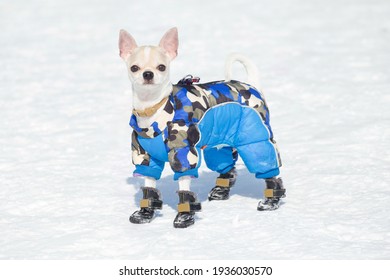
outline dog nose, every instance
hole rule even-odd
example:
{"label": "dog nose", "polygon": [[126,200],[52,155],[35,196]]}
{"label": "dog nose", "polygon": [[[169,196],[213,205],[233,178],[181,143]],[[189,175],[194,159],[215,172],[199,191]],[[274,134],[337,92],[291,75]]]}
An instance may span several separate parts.
{"label": "dog nose", "polygon": [[152,80],[154,76],[153,72],[149,71],[145,71],[143,74],[143,78],[148,81]]}

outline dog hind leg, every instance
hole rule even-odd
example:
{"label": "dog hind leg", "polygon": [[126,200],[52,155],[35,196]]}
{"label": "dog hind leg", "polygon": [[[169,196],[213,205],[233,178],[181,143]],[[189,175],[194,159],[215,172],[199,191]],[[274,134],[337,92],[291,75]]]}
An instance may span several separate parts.
{"label": "dog hind leg", "polygon": [[284,197],[285,197],[285,193],[286,191],[283,185],[283,182],[281,178],[271,177],[273,178],[269,178],[265,179],[266,184],[266,188],[264,191],[264,196],[265,198],[258,203],[257,211],[272,211],[278,209],[280,205],[281,200],[280,199]]}
{"label": "dog hind leg", "polygon": [[231,147],[225,147],[221,148],[211,148],[204,150],[204,155],[205,161],[207,165],[210,169],[221,174],[217,177],[215,187],[213,187],[209,193],[208,198],[210,200],[225,200],[229,198],[230,188],[234,186],[236,180],[237,174],[236,170],[234,166],[238,158],[238,154],[237,150]]}

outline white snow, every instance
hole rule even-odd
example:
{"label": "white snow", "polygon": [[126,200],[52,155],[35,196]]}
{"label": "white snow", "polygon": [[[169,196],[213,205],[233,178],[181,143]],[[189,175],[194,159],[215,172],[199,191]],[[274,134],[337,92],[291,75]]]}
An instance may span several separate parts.
{"label": "white snow", "polygon": [[[390,136],[390,74],[390,2],[386,0],[313,0],[177,1],[39,0],[8,0],[0,2],[0,200],[0,259],[390,259],[390,253]],[[164,208],[150,225],[133,225],[128,222],[129,215],[139,207],[141,180],[132,177],[129,118],[131,113],[131,91],[125,67],[118,54],[117,43],[120,28],[128,30],[140,44],[157,44],[164,32],[175,25],[179,28],[180,44],[179,57],[173,62],[171,75],[173,83],[190,73],[201,77],[201,82],[223,79],[224,58],[235,50],[249,56],[260,70],[260,82],[271,111],[271,122],[283,159],[282,175],[287,191],[285,202],[278,211],[266,213],[256,211],[257,202],[262,198],[264,182],[256,179],[239,163],[239,178],[230,200],[221,202],[207,202],[207,193],[213,186],[216,175],[202,165],[200,178],[193,182],[192,190],[198,193],[203,209],[193,227],[182,230],[173,228],[172,223],[176,213],[177,188],[168,165],[158,185],[164,197]],[[243,69],[237,66],[232,76],[245,80]]]}

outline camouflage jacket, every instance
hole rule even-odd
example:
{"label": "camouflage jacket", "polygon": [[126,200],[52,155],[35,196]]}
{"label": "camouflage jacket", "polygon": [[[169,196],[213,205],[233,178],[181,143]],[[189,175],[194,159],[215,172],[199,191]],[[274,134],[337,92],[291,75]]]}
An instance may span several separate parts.
{"label": "camouflage jacket", "polygon": [[[268,130],[268,136],[272,141],[273,137],[271,128],[269,124],[269,114],[267,105],[261,93],[249,85],[236,81],[228,82],[212,82],[204,84],[180,85],[174,85],[173,90],[164,108],[163,112],[155,122],[149,128],[142,128],[138,126],[136,116],[131,115],[130,125],[133,129],[132,140],[132,155],[133,163],[136,166],[135,175],[140,175],[152,177],[159,179],[165,162],[169,162],[172,169],[175,173],[175,180],[182,176],[188,175],[197,177],[197,172],[200,162],[200,148],[204,148],[208,143],[201,140],[201,132],[198,125],[202,118],[209,109],[223,103],[236,103],[255,109],[260,115],[263,122]],[[226,118],[232,117],[227,115]]]}

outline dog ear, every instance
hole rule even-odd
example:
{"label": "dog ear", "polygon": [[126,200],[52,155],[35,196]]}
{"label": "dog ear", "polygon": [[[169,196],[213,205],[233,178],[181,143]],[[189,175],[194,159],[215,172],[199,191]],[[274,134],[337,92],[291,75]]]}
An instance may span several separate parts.
{"label": "dog ear", "polygon": [[172,27],[174,28],[169,29],[162,38],[159,44],[159,46],[165,50],[171,59],[172,60],[177,56],[178,52],[178,31],[176,27]]}
{"label": "dog ear", "polygon": [[120,57],[125,60],[129,57],[135,48],[137,48],[137,44],[134,38],[126,31],[122,29],[121,31],[120,29],[119,39],[119,43]]}

